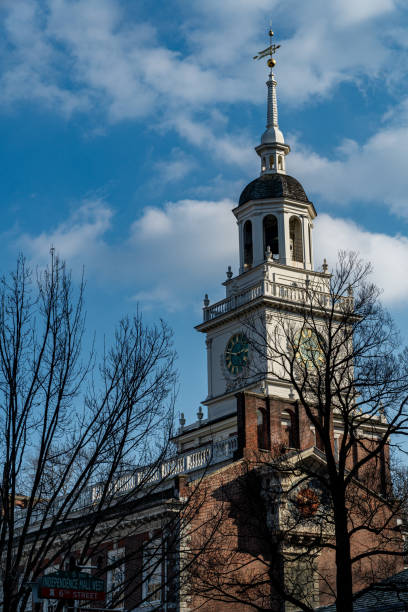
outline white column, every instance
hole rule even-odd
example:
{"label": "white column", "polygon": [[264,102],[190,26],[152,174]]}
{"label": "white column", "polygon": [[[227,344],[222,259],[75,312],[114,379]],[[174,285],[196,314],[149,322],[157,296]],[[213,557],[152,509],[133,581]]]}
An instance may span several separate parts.
{"label": "white column", "polygon": [[258,213],[252,217],[253,245],[253,265],[255,266],[263,262],[265,258],[263,246],[263,239],[262,214]]}
{"label": "white column", "polygon": [[239,238],[239,254],[240,268],[239,273],[242,274],[244,270],[244,254],[243,233],[243,223],[241,222],[237,222]]}
{"label": "white column", "polygon": [[207,356],[207,367],[208,389],[208,397],[211,398],[213,394],[213,390],[212,369],[212,339],[207,338],[206,340]]}
{"label": "white column", "polygon": [[284,212],[279,212],[276,214],[278,223],[278,230],[279,252],[279,263],[286,263],[286,250],[285,237],[284,216]]}
{"label": "white column", "polygon": [[309,256],[308,255],[308,246],[307,227],[306,225],[307,221],[306,217],[302,214],[302,220],[301,224],[302,228],[302,235],[303,257],[303,265],[304,269],[308,269],[309,268],[308,263]]}
{"label": "white column", "polygon": [[308,226],[309,248],[310,258],[310,269],[312,270],[314,269],[313,252],[313,244],[312,233],[313,225],[311,221],[309,219]]}
{"label": "white column", "polygon": [[311,270],[313,269],[312,255],[311,232],[309,232],[310,223],[309,218],[305,215],[302,220],[303,233],[304,239],[304,256],[305,268]]}
{"label": "white column", "polygon": [[289,214],[284,211],[282,215],[283,217],[283,221],[284,229],[283,233],[284,237],[284,252],[282,264],[283,263],[289,266],[292,262],[290,252],[290,244],[289,221]]}

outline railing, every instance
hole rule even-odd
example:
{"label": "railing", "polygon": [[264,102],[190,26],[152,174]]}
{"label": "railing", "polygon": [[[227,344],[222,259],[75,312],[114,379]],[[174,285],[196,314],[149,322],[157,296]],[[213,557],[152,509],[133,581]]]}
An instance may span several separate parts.
{"label": "railing", "polygon": [[[210,444],[198,449],[194,449],[176,457],[169,459],[153,470],[146,468],[135,472],[127,476],[123,476],[114,482],[111,489],[114,493],[121,494],[131,491],[134,487],[160,481],[178,474],[187,473],[215,464],[227,459],[232,458],[234,452],[238,446],[238,442],[237,435],[233,437]],[[100,495],[96,485],[92,488],[94,502]]]}
{"label": "railing", "polygon": [[[159,466],[151,468],[147,467],[125,474],[116,479],[110,484],[108,489],[107,500],[111,501],[112,496],[115,498],[147,485],[161,481],[179,474],[193,472],[232,458],[234,452],[238,446],[237,435],[226,439],[212,443],[197,449],[193,449],[163,462]],[[101,483],[85,487],[71,507],[72,512],[96,503],[102,498],[104,484]],[[66,498],[62,496],[55,500],[51,508],[47,503],[47,514],[49,518],[57,513]],[[33,510],[31,524],[40,521],[44,515],[44,509],[38,508]],[[17,521],[17,526],[23,525],[24,520],[24,510]]]}
{"label": "railing", "polygon": [[[334,299],[332,295],[326,292],[294,285],[290,285],[264,280],[239,294],[233,295],[210,306],[204,307],[203,312],[204,322],[212,320],[260,297],[269,297],[305,305],[312,305],[323,308],[332,307]],[[335,299],[339,309],[346,307],[350,308],[353,298],[350,296],[340,296]]]}

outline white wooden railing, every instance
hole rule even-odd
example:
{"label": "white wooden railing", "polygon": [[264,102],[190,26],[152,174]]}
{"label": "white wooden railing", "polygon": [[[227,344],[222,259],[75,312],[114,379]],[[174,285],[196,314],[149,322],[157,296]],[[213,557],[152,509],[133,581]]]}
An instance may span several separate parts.
{"label": "white wooden railing", "polygon": [[[150,467],[142,468],[122,475],[110,484],[107,498],[110,504],[112,499],[130,493],[134,490],[141,490],[145,486],[165,480],[179,474],[190,473],[233,458],[234,451],[238,448],[237,435],[224,440],[220,440],[197,449],[193,449],[169,459],[154,468]],[[103,483],[86,486],[69,510],[75,511],[97,503],[101,498],[103,491]],[[51,508],[47,502],[47,517],[55,515],[66,499],[63,495],[55,500]],[[41,520],[44,515],[44,509],[38,508],[33,510],[31,521],[32,524]],[[22,510],[16,526],[22,525],[24,521],[24,510]]]}
{"label": "white wooden railing", "polygon": [[306,289],[305,287],[264,280],[241,293],[231,296],[212,305],[203,308],[203,318],[205,322],[216,318],[256,299],[260,297],[268,297],[290,302],[294,302],[300,305],[308,305],[312,304],[318,307],[325,308],[332,307],[334,298],[336,301],[335,306],[339,309],[351,306],[350,301],[354,298],[346,296],[340,296],[335,298],[329,293],[312,289]]}

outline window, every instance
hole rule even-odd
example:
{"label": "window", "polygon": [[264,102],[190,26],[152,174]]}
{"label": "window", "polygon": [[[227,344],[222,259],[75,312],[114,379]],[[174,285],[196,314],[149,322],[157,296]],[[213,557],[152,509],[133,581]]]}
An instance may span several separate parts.
{"label": "window", "polygon": [[124,562],[125,552],[124,548],[112,550],[107,552],[107,566],[108,568],[107,573],[106,590],[107,594],[106,599],[108,605],[112,605],[116,608],[123,608],[124,604],[125,569],[125,560]]}
{"label": "window", "polygon": [[383,495],[386,495],[389,490],[387,475],[386,461],[384,447],[381,448],[380,457],[380,484],[381,488],[380,490]]}
{"label": "window", "polygon": [[248,268],[252,266],[253,260],[253,255],[252,232],[252,225],[251,221],[247,220],[244,225],[243,231],[244,243],[244,268]]}
{"label": "window", "polygon": [[143,550],[143,601],[146,603],[160,603],[162,599],[161,591],[162,589],[162,548],[160,539],[156,539],[146,543]]}
{"label": "window", "polygon": [[279,155],[278,158],[278,170],[283,170],[283,159],[281,155]]}
{"label": "window", "polygon": [[266,170],[266,159],[264,158],[262,158],[262,164],[261,168],[263,172],[264,171]]}
{"label": "window", "polygon": [[269,158],[269,168],[272,169],[273,169],[275,164],[274,159],[273,155],[272,157],[271,155]]}
{"label": "window", "polygon": [[267,450],[269,446],[268,441],[268,432],[266,418],[266,413],[264,409],[259,408],[257,411],[257,434],[258,448],[263,450]]}
{"label": "window", "polygon": [[264,249],[264,254],[266,251],[268,246],[269,246],[273,255],[279,255],[278,225],[276,217],[273,215],[267,215],[263,220],[263,227]]}
{"label": "window", "polygon": [[339,435],[334,434],[334,456],[336,461],[340,460],[339,459]]}
{"label": "window", "polygon": [[298,448],[297,435],[297,431],[298,429],[296,416],[294,412],[290,410],[284,410],[281,415],[282,437],[284,443],[287,448]]}
{"label": "window", "polygon": [[292,261],[303,262],[303,251],[302,230],[301,223],[298,217],[292,216],[289,222],[290,248],[290,252]]}

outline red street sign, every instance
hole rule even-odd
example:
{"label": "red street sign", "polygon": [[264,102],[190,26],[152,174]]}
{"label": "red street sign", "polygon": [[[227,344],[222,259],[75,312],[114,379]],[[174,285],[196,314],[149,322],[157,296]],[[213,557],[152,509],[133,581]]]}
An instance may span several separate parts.
{"label": "red street sign", "polygon": [[69,589],[54,588],[44,587],[40,587],[39,592],[39,598],[64,599],[82,600],[93,601],[103,601],[105,598],[105,592],[101,591],[85,591]]}

